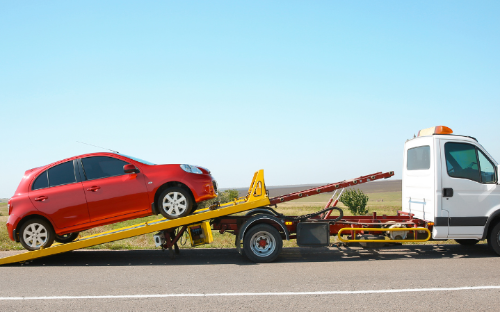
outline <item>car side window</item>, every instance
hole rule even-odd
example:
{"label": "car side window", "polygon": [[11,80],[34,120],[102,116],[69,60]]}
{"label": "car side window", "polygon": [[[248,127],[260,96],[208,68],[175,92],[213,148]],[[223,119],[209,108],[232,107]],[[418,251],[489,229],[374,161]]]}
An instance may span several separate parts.
{"label": "car side window", "polygon": [[124,175],[124,171],[123,166],[129,163],[115,158],[100,156],[94,157],[89,157],[81,159],[86,177],[89,180],[104,178],[113,176]]}
{"label": "car side window", "polygon": [[75,172],[74,171],[73,161],[70,161],[63,163],[53,167],[48,170],[48,178],[50,187],[67,184],[74,183],[76,182]]}
{"label": "car side window", "polygon": [[496,183],[495,168],[495,167],[488,159],[483,153],[483,152],[479,150],[478,152],[479,164],[480,168],[481,180],[484,183]]}
{"label": "car side window", "polygon": [[46,188],[48,187],[48,178],[47,171],[44,171],[36,178],[32,186],[32,190],[36,190]]}
{"label": "car side window", "polygon": [[480,182],[480,178],[479,169],[476,151],[476,147],[472,145],[468,144],[460,143],[445,143],[445,155],[448,175],[451,177],[469,179],[475,181]]}

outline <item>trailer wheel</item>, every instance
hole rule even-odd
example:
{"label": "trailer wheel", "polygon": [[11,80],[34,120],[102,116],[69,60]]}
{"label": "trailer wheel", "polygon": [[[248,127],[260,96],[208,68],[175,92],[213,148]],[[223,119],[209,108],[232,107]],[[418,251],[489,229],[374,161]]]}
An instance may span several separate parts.
{"label": "trailer wheel", "polygon": [[170,219],[175,219],[183,217],[188,215],[192,210],[194,201],[189,193],[186,189],[179,187],[172,187],[163,191],[160,195],[158,199],[157,206],[160,210],[160,212],[165,218]]}
{"label": "trailer wheel", "polygon": [[500,223],[497,223],[493,228],[489,234],[488,238],[488,244],[499,256],[500,254]]}
{"label": "trailer wheel", "polygon": [[55,238],[55,234],[51,224],[44,220],[40,219],[30,219],[23,224],[20,229],[20,241],[24,248],[31,251],[37,250],[42,247],[47,248],[51,246]]}
{"label": "trailer wheel", "polygon": [[252,261],[257,263],[262,262],[272,262],[277,258],[281,251],[283,242],[280,233],[273,226],[266,224],[258,224],[249,229],[245,235],[243,241],[243,247],[244,255]]}
{"label": "trailer wheel", "polygon": [[61,235],[55,235],[55,241],[61,243],[68,243],[73,241],[78,237],[79,233],[80,232],[72,232],[74,233],[70,233]]}
{"label": "trailer wheel", "polygon": [[476,239],[455,239],[455,241],[461,245],[466,246],[471,246],[475,245],[480,241]]}

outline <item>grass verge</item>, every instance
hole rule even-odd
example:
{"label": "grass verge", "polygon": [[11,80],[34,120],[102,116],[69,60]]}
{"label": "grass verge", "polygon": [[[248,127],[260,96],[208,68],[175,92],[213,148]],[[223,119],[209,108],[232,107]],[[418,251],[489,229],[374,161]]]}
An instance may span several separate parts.
{"label": "grass verge", "polygon": [[[321,194],[313,197],[304,198],[288,203],[279,204],[277,211],[286,215],[295,216],[312,213],[323,209],[330,195],[326,194]],[[387,192],[383,193],[375,193],[367,194],[370,198],[368,202],[368,209],[371,214],[374,210],[379,215],[395,215],[401,208],[401,192]],[[153,239],[153,233],[122,240],[89,247],[87,249],[102,249],[121,250],[144,249],[156,249]],[[198,247],[191,247],[187,234],[181,241],[180,248],[234,248],[235,236],[229,233],[221,234],[217,231],[213,231],[214,241],[212,244],[205,245]],[[160,216],[148,216],[150,217],[141,218],[95,228],[82,232],[81,235],[85,236],[100,233],[111,230],[144,222],[158,219]],[[13,250],[23,250],[21,244],[13,242],[9,239],[7,231],[5,226],[0,226],[0,251]],[[5,224],[7,220],[7,204],[0,204],[0,222]],[[432,245],[443,244],[455,244],[454,240],[447,240],[449,241],[429,242],[423,243]],[[284,247],[297,247],[296,240],[282,242]],[[344,209],[344,215],[351,215],[347,208],[340,203],[339,207]],[[336,239],[332,237],[332,243]]]}

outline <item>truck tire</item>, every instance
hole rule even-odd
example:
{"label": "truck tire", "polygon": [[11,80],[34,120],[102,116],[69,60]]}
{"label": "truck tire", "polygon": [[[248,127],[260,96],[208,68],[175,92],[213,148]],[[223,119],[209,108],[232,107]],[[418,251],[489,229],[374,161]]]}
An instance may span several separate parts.
{"label": "truck tire", "polygon": [[476,239],[455,239],[455,241],[461,245],[466,246],[471,246],[475,245],[480,241]]}
{"label": "truck tire", "polygon": [[498,255],[500,255],[500,222],[494,226],[489,234],[488,238],[488,244],[493,250]]}
{"label": "truck tire", "polygon": [[243,246],[244,255],[250,260],[257,263],[265,263],[274,261],[279,255],[281,251],[283,242],[280,233],[273,226],[266,224],[257,224],[249,229],[244,235]]}

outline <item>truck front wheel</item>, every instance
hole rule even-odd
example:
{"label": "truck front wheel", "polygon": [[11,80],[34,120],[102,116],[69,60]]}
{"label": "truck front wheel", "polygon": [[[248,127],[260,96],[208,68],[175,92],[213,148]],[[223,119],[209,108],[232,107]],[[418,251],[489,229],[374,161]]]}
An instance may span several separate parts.
{"label": "truck front wheel", "polygon": [[488,238],[488,244],[499,256],[500,254],[500,223],[497,223],[493,228],[489,234]]}
{"label": "truck front wheel", "polygon": [[266,224],[257,224],[251,228],[245,233],[243,241],[243,248],[245,256],[254,262],[272,262],[278,257],[281,251],[283,242],[280,233],[273,226]]}

